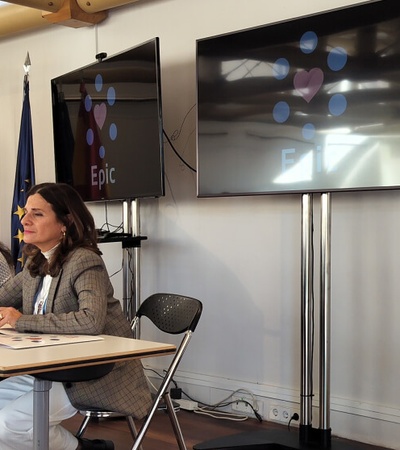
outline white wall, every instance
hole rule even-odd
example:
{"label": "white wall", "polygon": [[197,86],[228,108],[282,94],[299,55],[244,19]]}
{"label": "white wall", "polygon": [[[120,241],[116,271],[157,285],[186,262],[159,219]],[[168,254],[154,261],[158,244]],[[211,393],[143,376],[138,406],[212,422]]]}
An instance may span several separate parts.
{"label": "white wall", "polygon": [[[142,246],[142,297],[156,291],[174,291],[197,297],[204,302],[204,314],[177,378],[192,396],[211,403],[224,398],[229,391],[244,387],[259,395],[267,419],[270,406],[283,401],[298,410],[300,378],[300,196],[294,195],[217,199],[196,199],[195,175],[181,163],[166,144],[167,195],[163,199],[141,201],[142,233],[150,238]],[[160,36],[161,50],[164,126],[169,136],[182,127],[181,133],[174,145],[191,165],[196,165],[195,76],[195,40],[200,38],[356,3],[350,0],[267,1],[263,0],[143,0],[135,4],[112,11],[105,22],[95,27],[75,30],[59,26],[0,41],[1,68],[0,73],[0,130],[1,140],[0,239],[9,243],[10,214],[22,98],[23,63],[28,50],[32,61],[30,80],[37,182],[54,180],[50,91],[50,78],[94,61],[95,54],[104,50],[110,55],[155,37]],[[397,347],[400,338],[398,293],[400,284],[397,268],[400,264],[400,193],[391,191],[337,194],[332,195],[332,366],[331,394],[333,434],[399,449],[400,421],[400,392],[397,381],[400,369]],[[106,249],[106,259],[112,273],[120,264],[119,246]],[[105,220],[103,206],[92,207],[99,225]],[[162,361],[154,361],[154,365],[163,367]],[[316,372],[315,383],[318,395],[318,377]],[[318,221],[318,197],[315,204]],[[119,212],[113,209],[117,222]]]}

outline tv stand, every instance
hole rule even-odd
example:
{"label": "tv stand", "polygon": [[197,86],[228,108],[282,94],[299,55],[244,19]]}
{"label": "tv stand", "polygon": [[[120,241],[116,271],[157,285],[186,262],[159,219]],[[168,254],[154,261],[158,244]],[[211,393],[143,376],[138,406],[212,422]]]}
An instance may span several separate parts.
{"label": "tv stand", "polygon": [[[330,270],[331,212],[330,193],[321,193],[321,246],[320,264],[321,268],[320,283],[320,317],[319,400],[320,428],[312,428],[312,409],[313,387],[312,379],[313,327],[313,268],[314,262],[313,251],[313,199],[312,194],[302,194],[302,239],[301,289],[302,293],[301,306],[301,370],[300,423],[299,432],[284,430],[274,430],[250,432],[215,439],[194,445],[194,450],[210,450],[227,449],[248,450],[252,449],[273,450],[321,450],[325,449],[336,450],[357,450],[357,444],[347,440],[335,438],[331,440],[330,416]],[[370,449],[378,449],[372,445]],[[364,449],[368,447],[363,445]]]}
{"label": "tv stand", "polygon": [[[140,250],[142,241],[147,240],[147,236],[140,235],[140,222],[139,199],[128,199],[123,201],[123,232],[113,232],[101,229],[97,229],[98,236],[97,241],[100,244],[121,242],[123,253],[123,297],[122,302],[124,314],[130,323],[140,305],[141,301],[140,296]],[[140,326],[136,328],[135,337],[139,339],[140,333]]]}
{"label": "tv stand", "polygon": [[147,236],[134,236],[130,233],[111,232],[103,233],[98,237],[98,244],[105,243],[122,242],[122,248],[136,248],[141,247],[141,240],[147,240]]}
{"label": "tv stand", "polygon": [[[235,435],[218,438],[192,446],[196,450],[321,450],[327,448],[331,450],[359,450],[363,449],[378,450],[377,446],[362,444],[338,438],[331,440],[329,431],[329,436],[321,436],[321,430],[325,434],[325,430],[316,429],[307,427],[309,430],[304,430],[309,436],[307,441],[303,441],[295,431],[281,430],[264,430],[241,433]],[[300,426],[300,437],[302,433],[302,426]]]}

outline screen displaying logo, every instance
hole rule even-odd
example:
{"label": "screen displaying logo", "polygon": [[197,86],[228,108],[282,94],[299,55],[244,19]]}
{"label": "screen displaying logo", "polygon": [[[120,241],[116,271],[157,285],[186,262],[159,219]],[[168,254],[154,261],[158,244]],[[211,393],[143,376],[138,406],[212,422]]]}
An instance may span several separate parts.
{"label": "screen displaying logo", "polygon": [[[85,110],[89,115],[93,115],[94,120],[89,120],[89,126],[86,133],[86,142],[90,148],[94,147],[93,150],[97,155],[99,159],[99,163],[94,163],[90,165],[91,181],[91,186],[97,186],[100,192],[109,183],[114,184],[117,180],[117,176],[115,167],[109,167],[106,158],[107,151],[106,147],[98,135],[98,129],[103,131],[103,127],[107,127],[109,139],[113,142],[117,139],[118,133],[117,123],[107,123],[107,115],[108,107],[112,107],[115,103],[116,99],[116,92],[114,87],[110,86],[107,90],[105,102],[94,104],[91,96],[87,93],[84,99],[84,104]],[[95,78],[95,88],[98,93],[101,93],[103,89],[103,79],[101,74],[97,74]]]}

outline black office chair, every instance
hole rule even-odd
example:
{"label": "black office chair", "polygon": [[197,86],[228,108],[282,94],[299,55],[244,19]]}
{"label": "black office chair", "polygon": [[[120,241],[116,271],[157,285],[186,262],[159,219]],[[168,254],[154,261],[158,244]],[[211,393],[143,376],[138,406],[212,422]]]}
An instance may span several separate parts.
{"label": "black office chair", "polygon": [[[193,298],[175,294],[162,293],[158,293],[150,296],[142,303],[131,323],[131,328],[134,331],[142,317],[146,317],[160,330],[169,334],[184,334],[175,354],[166,372],[159,389],[154,399],[152,406],[138,433],[132,416],[126,416],[131,433],[134,439],[134,444],[131,450],[136,450],[140,447],[152,419],[161,401],[164,400],[166,411],[170,419],[180,450],[187,450],[168,388],[198,323],[202,312],[202,303],[198,300]],[[96,418],[107,417],[119,411],[111,411],[88,410],[81,413],[85,416],[76,436],[81,438],[91,418]]]}

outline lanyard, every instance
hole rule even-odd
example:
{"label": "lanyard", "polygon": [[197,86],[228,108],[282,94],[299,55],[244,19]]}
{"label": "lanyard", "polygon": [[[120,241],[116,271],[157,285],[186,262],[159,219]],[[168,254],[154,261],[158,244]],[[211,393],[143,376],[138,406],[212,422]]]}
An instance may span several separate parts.
{"label": "lanyard", "polygon": [[52,278],[50,275],[46,275],[42,280],[36,299],[34,307],[34,314],[45,314],[46,308],[46,304],[48,297],[48,295]]}

